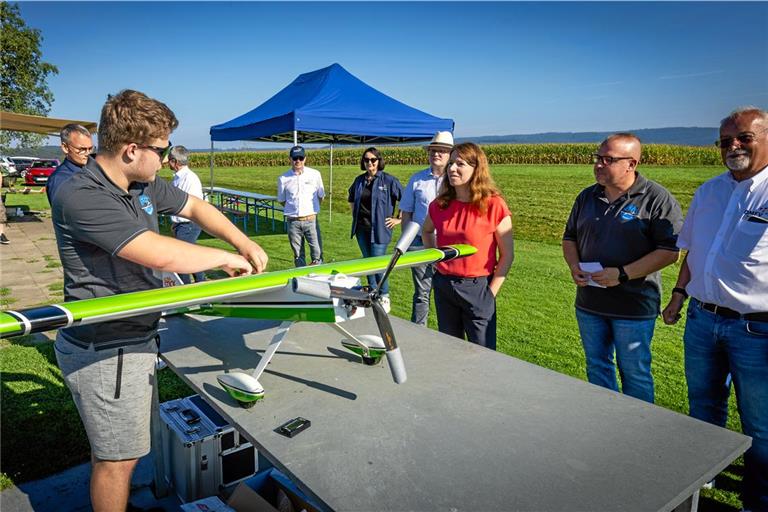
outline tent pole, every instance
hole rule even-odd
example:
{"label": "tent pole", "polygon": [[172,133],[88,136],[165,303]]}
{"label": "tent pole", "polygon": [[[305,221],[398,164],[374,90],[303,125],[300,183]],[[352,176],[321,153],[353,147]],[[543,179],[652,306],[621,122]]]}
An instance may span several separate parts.
{"label": "tent pole", "polygon": [[294,146],[298,145],[298,135],[296,130],[294,130],[293,133]]}
{"label": "tent pole", "polygon": [[210,164],[210,184],[209,197],[211,193],[212,195],[213,181],[214,158],[214,142],[211,138]]}
{"label": "tent pole", "polygon": [[330,149],[330,183],[329,206],[329,223],[332,219],[332,208],[333,186],[333,143],[331,140]]}

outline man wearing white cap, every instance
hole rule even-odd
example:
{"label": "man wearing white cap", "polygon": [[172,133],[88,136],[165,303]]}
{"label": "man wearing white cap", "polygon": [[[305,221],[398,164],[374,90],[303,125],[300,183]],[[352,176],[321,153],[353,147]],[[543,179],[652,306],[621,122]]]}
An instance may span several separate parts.
{"label": "man wearing white cap", "polygon": [[[400,208],[402,215],[403,227],[412,221],[422,224],[427,214],[429,205],[435,198],[442,184],[449,159],[450,153],[454,145],[453,134],[447,130],[436,133],[429,145],[424,148],[428,151],[430,167],[418,172],[411,176],[401,199]],[[411,321],[421,325],[427,325],[430,303],[430,296],[434,271],[433,265],[411,267],[414,288]],[[417,236],[411,245],[409,250],[419,250],[424,248],[421,236]]]}
{"label": "man wearing white cap", "polygon": [[287,172],[278,177],[277,190],[278,201],[284,206],[284,214],[288,223],[288,236],[294,258],[295,266],[299,267],[307,265],[305,254],[305,239],[309,246],[311,261],[310,265],[316,265],[322,263],[322,243],[317,218],[321,203],[325,195],[321,174],[318,170],[305,166],[306,152],[302,146],[294,146],[289,152],[292,166]]}

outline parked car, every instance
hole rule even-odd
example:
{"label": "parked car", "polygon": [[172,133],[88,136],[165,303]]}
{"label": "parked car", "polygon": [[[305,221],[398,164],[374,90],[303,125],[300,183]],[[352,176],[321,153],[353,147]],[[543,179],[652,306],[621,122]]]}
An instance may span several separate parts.
{"label": "parked car", "polygon": [[2,156],[0,159],[0,163],[1,187],[13,187],[17,178],[19,177],[19,173],[17,169],[11,160],[7,157]]}
{"label": "parked car", "polygon": [[45,185],[47,182],[49,177],[59,165],[59,160],[55,159],[42,159],[34,162],[27,170],[24,176],[26,185]]}
{"label": "parked car", "polygon": [[34,162],[39,159],[36,157],[18,156],[8,157],[15,165],[17,170],[20,176],[23,176],[25,172]]}

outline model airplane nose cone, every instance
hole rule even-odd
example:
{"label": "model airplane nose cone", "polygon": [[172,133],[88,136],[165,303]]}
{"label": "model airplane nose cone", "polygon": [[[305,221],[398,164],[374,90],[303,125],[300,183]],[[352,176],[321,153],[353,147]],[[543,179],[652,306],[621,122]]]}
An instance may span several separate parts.
{"label": "model airplane nose cone", "polygon": [[224,374],[217,376],[217,380],[224,390],[233,398],[246,407],[250,407],[260,400],[264,398],[264,389],[256,379],[250,375],[240,372],[231,372],[233,373]]}

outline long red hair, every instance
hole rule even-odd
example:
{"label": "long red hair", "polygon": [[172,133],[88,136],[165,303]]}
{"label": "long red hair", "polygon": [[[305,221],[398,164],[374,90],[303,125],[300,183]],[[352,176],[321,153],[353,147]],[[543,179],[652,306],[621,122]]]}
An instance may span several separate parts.
{"label": "long red hair", "polygon": [[[471,142],[455,145],[452,153],[451,160],[446,171],[448,173],[452,163],[457,157],[462,159],[475,168],[468,184],[470,192],[470,203],[482,213],[486,211],[488,199],[493,196],[501,195],[491,176],[487,158],[481,147]],[[456,190],[450,183],[449,179],[445,178],[439,194],[435,199],[442,210],[447,208],[450,202],[456,199]]]}

